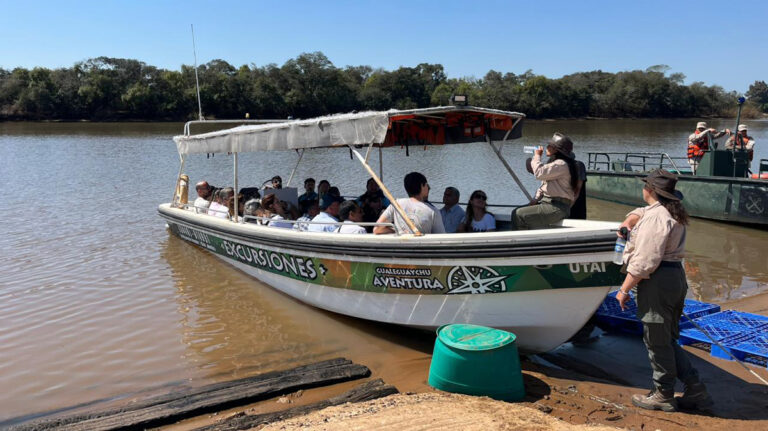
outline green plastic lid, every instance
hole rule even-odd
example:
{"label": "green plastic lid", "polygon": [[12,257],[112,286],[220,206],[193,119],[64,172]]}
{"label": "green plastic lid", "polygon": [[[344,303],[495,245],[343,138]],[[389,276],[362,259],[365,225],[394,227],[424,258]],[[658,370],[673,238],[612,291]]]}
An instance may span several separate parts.
{"label": "green plastic lid", "polygon": [[499,348],[511,343],[517,340],[515,334],[505,331],[493,328],[483,326],[468,324],[451,324],[440,327],[437,332],[438,337],[445,345],[462,350],[489,350]]}

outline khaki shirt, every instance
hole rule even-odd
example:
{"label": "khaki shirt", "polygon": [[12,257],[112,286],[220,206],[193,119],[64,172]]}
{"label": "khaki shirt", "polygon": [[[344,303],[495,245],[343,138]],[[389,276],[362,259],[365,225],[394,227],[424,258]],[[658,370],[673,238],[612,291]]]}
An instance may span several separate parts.
{"label": "khaki shirt", "polygon": [[552,198],[560,198],[569,200],[572,203],[575,199],[574,192],[571,186],[571,178],[569,168],[566,162],[560,159],[550,163],[542,164],[540,155],[534,155],[531,163],[531,167],[535,178],[542,181],[541,185],[536,192],[535,199],[538,200],[545,196]]}
{"label": "khaki shirt", "polygon": [[624,251],[623,260],[626,265],[626,271],[635,276],[646,279],[656,270],[662,261],[680,262],[684,256],[685,237],[686,231],[685,226],[675,221],[664,206],[657,202],[652,205],[634,210],[627,215],[639,215],[640,219],[631,231],[629,240]]}
{"label": "khaki shirt", "polygon": [[[754,146],[755,142],[753,138],[748,136],[739,140],[739,144],[737,146],[738,149],[741,149],[742,142],[744,145],[744,149],[748,151],[753,151]],[[725,149],[734,149],[734,143],[735,137],[731,136],[727,141],[725,145]]]}
{"label": "khaki shirt", "polygon": [[713,143],[709,141],[707,139],[708,136],[712,138],[712,140],[719,138],[725,135],[725,131],[721,131],[713,133],[709,133],[709,134],[705,131],[698,134],[694,132],[694,133],[690,134],[688,140],[689,144],[695,143],[698,144],[704,142],[706,142],[711,145]]}

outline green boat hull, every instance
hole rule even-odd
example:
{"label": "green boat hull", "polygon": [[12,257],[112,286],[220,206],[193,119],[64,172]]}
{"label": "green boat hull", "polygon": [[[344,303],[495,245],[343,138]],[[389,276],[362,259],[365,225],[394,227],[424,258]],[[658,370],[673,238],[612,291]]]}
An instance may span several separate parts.
{"label": "green boat hull", "polygon": [[[676,188],[684,194],[683,204],[691,216],[754,226],[768,227],[768,181],[723,177],[680,175]],[[587,196],[628,205],[641,206],[645,205],[642,199],[643,178],[647,175],[641,172],[621,172],[588,170]]]}

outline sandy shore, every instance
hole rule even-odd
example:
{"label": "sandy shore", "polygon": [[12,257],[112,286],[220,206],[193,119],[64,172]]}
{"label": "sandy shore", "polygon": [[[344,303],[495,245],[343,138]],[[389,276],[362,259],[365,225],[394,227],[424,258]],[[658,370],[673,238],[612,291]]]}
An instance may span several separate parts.
{"label": "sandy shore", "polygon": [[[768,389],[737,363],[714,358],[704,351],[685,347],[717,403],[711,413],[686,412],[670,413],[647,411],[633,407],[630,400],[632,394],[648,391],[651,373],[646,351],[639,338],[605,333],[594,343],[579,347],[567,344],[549,353],[524,359],[522,365],[527,396],[522,403],[506,403],[485,398],[450,394],[434,390],[426,384],[429,360],[415,361],[404,376],[389,380],[403,391],[414,391],[368,402],[328,408],[308,415],[270,424],[265,429],[274,430],[423,429],[500,430],[510,429],[541,430],[612,429],[658,430],[706,429],[711,430],[768,429]],[[336,388],[322,388],[288,396],[277,402],[273,400],[203,418],[170,428],[187,429],[215,422],[236,412],[251,414],[284,409],[287,403],[294,405],[306,404],[342,392],[353,384],[349,383]],[[768,293],[723,304],[723,309],[736,309],[768,316]],[[750,366],[755,371],[768,379],[768,370]],[[381,377],[372,366],[374,377]]]}

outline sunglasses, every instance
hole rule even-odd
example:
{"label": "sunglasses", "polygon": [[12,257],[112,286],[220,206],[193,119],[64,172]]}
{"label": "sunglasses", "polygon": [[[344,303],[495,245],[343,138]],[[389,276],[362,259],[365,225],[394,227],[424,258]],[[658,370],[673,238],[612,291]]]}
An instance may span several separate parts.
{"label": "sunglasses", "polygon": [[471,198],[473,199],[477,198],[483,200],[487,200],[487,197],[488,196],[479,194],[474,196]]}

